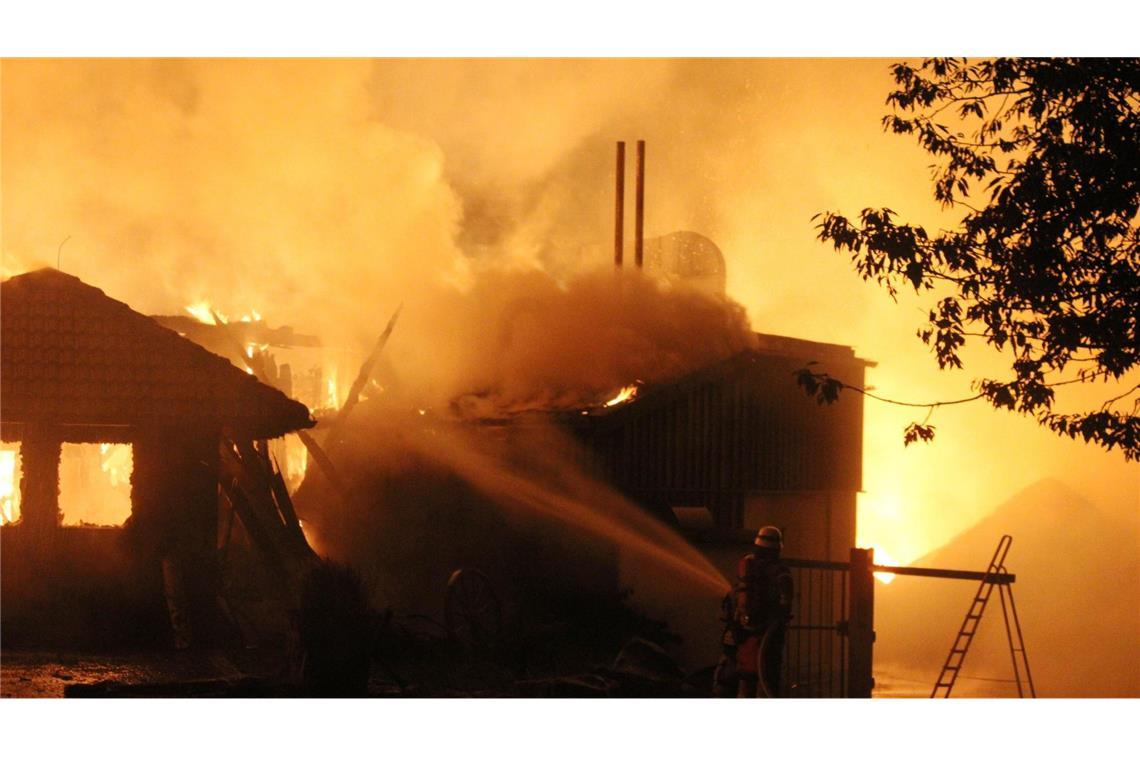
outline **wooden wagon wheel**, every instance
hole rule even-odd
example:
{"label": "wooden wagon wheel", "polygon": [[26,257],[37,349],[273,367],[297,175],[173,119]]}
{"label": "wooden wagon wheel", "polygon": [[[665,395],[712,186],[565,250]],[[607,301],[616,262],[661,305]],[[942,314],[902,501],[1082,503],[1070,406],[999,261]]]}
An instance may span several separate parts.
{"label": "wooden wagon wheel", "polygon": [[453,639],[465,648],[471,650],[494,648],[499,642],[502,632],[502,616],[501,605],[488,577],[480,571],[472,568],[461,568],[452,573],[448,581],[445,605],[445,621],[448,632]]}

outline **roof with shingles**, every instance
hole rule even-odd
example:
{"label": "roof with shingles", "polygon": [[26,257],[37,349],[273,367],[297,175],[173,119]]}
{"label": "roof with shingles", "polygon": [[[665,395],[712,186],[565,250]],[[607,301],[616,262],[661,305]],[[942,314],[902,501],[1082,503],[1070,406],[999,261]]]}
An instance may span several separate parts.
{"label": "roof with shingles", "polygon": [[272,438],[314,424],[307,408],[214,354],[71,275],[47,268],[8,278],[0,286],[0,419],[5,423],[47,422],[63,425],[96,425],[144,427],[227,427],[254,438]]}

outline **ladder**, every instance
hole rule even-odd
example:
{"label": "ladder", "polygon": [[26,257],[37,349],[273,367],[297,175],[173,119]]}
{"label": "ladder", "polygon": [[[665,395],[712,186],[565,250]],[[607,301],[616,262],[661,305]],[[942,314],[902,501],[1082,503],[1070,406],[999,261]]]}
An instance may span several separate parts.
{"label": "ladder", "polygon": [[[1029,697],[1035,698],[1036,694],[1022,635],[1021,628],[1013,596],[1012,585],[1004,584],[999,587],[999,598],[1001,602],[1003,615],[1016,683],[1019,697],[1024,698],[1027,691]],[[1003,565],[1000,572],[1006,572]],[[1010,626],[1011,618],[1014,625]]]}
{"label": "ladder", "polygon": [[930,697],[949,697],[962,667],[965,658],[995,585],[999,587],[999,595],[1019,697],[1036,696],[1015,604],[1011,585],[1007,583],[995,583],[995,576],[1006,572],[1004,563],[1012,541],[1012,536],[1003,535],[994,554],[956,637],[934,687]]}

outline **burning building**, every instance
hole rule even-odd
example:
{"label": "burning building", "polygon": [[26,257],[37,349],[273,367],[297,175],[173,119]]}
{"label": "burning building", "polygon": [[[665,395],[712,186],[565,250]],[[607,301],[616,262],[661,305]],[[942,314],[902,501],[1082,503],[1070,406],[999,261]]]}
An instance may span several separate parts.
{"label": "burning building", "polygon": [[[620,394],[598,411],[584,410],[571,422],[595,455],[597,470],[629,496],[697,538],[731,544],[766,524],[778,524],[788,536],[788,552],[796,556],[841,560],[855,544],[856,495],[862,488],[862,398],[849,394],[834,405],[819,406],[797,389],[793,374],[811,363],[850,386],[864,387],[865,368],[874,364],[856,356],[851,347],[758,333],[746,349],[673,380]],[[636,143],[633,263],[638,271],[672,286],[681,283],[717,298],[724,298],[725,257],[712,240],[691,231],[644,240],[645,141]],[[625,142],[616,143],[614,264],[620,274],[625,260],[624,211]]]}
{"label": "burning building", "polygon": [[[785,528],[789,555],[841,561],[855,541],[855,503],[862,472],[862,402],[851,393],[833,405],[819,406],[795,385],[794,372],[811,362],[850,385],[862,386],[866,363],[848,347],[756,333],[723,298],[724,259],[712,241],[693,233],[674,233],[643,245],[645,277],[598,278],[546,294],[548,301],[505,298],[501,310],[484,310],[499,321],[493,348],[511,356],[481,392],[454,397],[448,406],[422,408],[411,395],[376,390],[373,420],[359,420],[359,446],[342,445],[336,424],[327,428],[321,444],[336,453],[357,493],[377,495],[375,508],[337,517],[335,489],[311,488],[298,506],[307,525],[360,549],[336,558],[370,563],[407,556],[392,573],[394,584],[404,584],[417,555],[442,547],[438,518],[425,523],[425,541],[407,540],[421,512],[477,521],[437,556],[438,572],[418,575],[444,580],[461,563],[487,564],[476,544],[498,557],[501,545],[528,544],[532,535],[574,560],[551,566],[585,565],[584,549],[554,530],[521,531],[492,514],[499,501],[526,500],[516,480],[483,472],[497,467],[439,453],[440,439],[408,433],[408,442],[423,439],[422,467],[406,474],[367,476],[383,456],[404,462],[405,454],[378,452],[375,422],[411,402],[411,428],[522,426],[534,415],[571,433],[587,456],[585,472],[624,496],[608,505],[638,504],[700,545],[706,557],[727,573],[743,539],[764,523]],[[192,575],[196,607],[207,608],[217,586],[219,440],[267,440],[314,424],[307,407],[285,397],[303,389],[290,365],[277,365],[265,350],[284,348],[330,358],[317,337],[269,327],[256,317],[247,322],[142,316],[68,275],[42,269],[4,282],[3,440],[21,446],[9,463],[24,474],[5,527],[5,629],[45,596],[65,600],[76,586],[96,579],[102,588],[131,589],[131,604],[162,599],[167,576]],[[571,366],[580,362],[552,350],[552,366],[516,381],[535,337],[577,310],[598,310],[600,297],[613,307],[604,321],[643,349],[636,364],[616,360],[584,383]],[[108,447],[88,454],[98,472],[126,483],[128,500],[117,518],[74,519],[74,501],[57,462],[80,444]],[[564,499],[560,479],[534,498],[562,510],[570,502],[598,501],[602,489]],[[572,321],[564,344],[589,357],[591,346],[575,341],[590,330]],[[589,582],[618,583],[608,551],[597,551],[602,569]],[[256,357],[265,370],[253,376],[239,367]],[[426,486],[429,464],[440,471],[440,488]],[[374,378],[398,388],[389,366]],[[388,552],[378,550],[377,535],[400,546]],[[683,540],[647,529],[654,541]],[[308,396],[319,395],[324,378],[318,378]],[[610,528],[627,517],[603,518]]]}
{"label": "burning building", "polygon": [[[74,277],[52,269],[42,269],[5,280],[0,291],[0,430],[7,452],[5,478],[22,473],[7,500],[2,539],[4,641],[15,643],[30,629],[40,642],[45,632],[104,630],[108,640],[121,640],[122,629],[139,629],[148,609],[161,619],[164,588],[168,599],[173,585],[200,629],[208,629],[217,586],[218,482],[220,436],[236,441],[274,438],[313,425],[308,409],[221,358]],[[86,501],[103,498],[90,484],[114,475],[125,480],[121,468],[108,473],[108,459],[78,480],[61,477],[61,458],[66,462],[75,450],[93,446],[130,462],[129,503],[123,512],[76,521],[68,517]],[[53,621],[50,630],[42,625],[45,614]]]}
{"label": "burning building", "polygon": [[[501,501],[535,501],[559,510],[602,499],[598,509],[637,503],[696,542],[709,560],[727,571],[743,539],[763,523],[785,528],[789,555],[841,561],[855,542],[855,497],[861,486],[862,403],[853,393],[831,406],[819,406],[796,386],[793,373],[811,361],[851,385],[861,385],[867,363],[847,347],[744,331],[741,347],[676,373],[627,386],[595,400],[522,407],[517,415],[497,416],[475,396],[459,399],[448,409],[410,415],[416,428],[457,425],[470,431],[501,425],[517,428],[536,416],[571,433],[587,456],[585,471],[626,498],[609,500],[606,489],[559,494],[560,478],[548,489],[499,471],[471,451],[449,457],[439,436],[408,432],[388,445],[420,441],[424,449],[408,449],[425,462],[406,474],[364,475],[379,460],[375,429],[362,410],[357,445],[345,444],[337,451],[361,494],[382,494],[375,509],[351,519],[326,507],[335,500],[318,486],[302,504],[306,523],[348,534],[363,545],[348,560],[399,561],[393,582],[415,586],[425,579],[432,598],[456,566],[474,564],[513,577],[517,598],[549,598],[560,580],[604,593],[622,584],[613,552],[526,519],[503,520],[495,507]],[[188,320],[182,336],[64,273],[41,269],[3,283],[3,439],[20,447],[10,469],[23,471],[3,531],[5,640],[35,639],[45,612],[83,631],[106,626],[104,641],[125,642],[114,620],[153,620],[151,631],[166,632],[171,578],[184,584],[189,609],[206,618],[218,592],[219,440],[267,440],[314,425],[309,409],[193,341],[216,341],[219,352],[248,344],[320,349],[314,337],[268,333],[265,324],[206,325]],[[95,471],[104,477],[127,477],[110,455],[129,462],[129,503],[119,518],[73,519],[76,499],[59,467],[80,444],[94,446]],[[604,533],[628,519],[627,514],[581,520]],[[387,420],[397,400],[378,393],[373,417]],[[650,298],[653,290],[630,279],[617,295]],[[655,541],[685,543],[668,530],[634,529]],[[677,565],[704,572],[683,547],[675,547]],[[408,540],[422,522],[425,541]],[[88,486],[77,498],[100,499]],[[702,606],[693,620],[713,619]],[[278,368],[270,383],[289,377]],[[396,589],[385,600],[403,601]]]}
{"label": "burning building", "polygon": [[761,525],[776,524],[785,531],[789,555],[822,559],[844,559],[855,544],[856,495],[862,488],[862,401],[854,393],[831,405],[820,406],[794,384],[795,371],[814,361],[845,382],[862,388],[866,362],[849,347],[758,333],[757,346],[668,383],[637,388],[626,398],[616,397],[607,405],[570,416],[567,422],[592,451],[599,474],[629,496],[698,541],[732,544],[751,537]]}
{"label": "burning building", "polygon": [[750,347],[677,376],[646,382],[638,381],[589,402],[557,396],[513,409],[498,408],[492,398],[472,393],[453,402],[451,413],[468,424],[516,427],[553,422],[583,444],[590,473],[698,543],[735,545],[750,540],[760,526],[773,523],[786,531],[788,554],[819,559],[844,559],[855,544],[856,497],[862,488],[863,404],[859,394],[845,394],[833,404],[820,405],[795,384],[795,373],[810,364],[851,386],[863,387],[866,368],[874,364],[855,355],[851,347],[759,333]]}
{"label": "burning building", "polygon": [[[562,472],[578,469],[606,487],[579,492],[565,510],[586,512],[581,522],[589,527],[597,516],[611,513],[696,571],[671,586],[659,582],[662,559],[651,550],[618,540],[607,572],[601,565],[595,579],[634,590],[634,603],[652,615],[667,616],[688,645],[684,655],[694,664],[716,659],[719,644],[709,633],[720,598],[700,590],[700,564],[667,536],[638,521],[623,505],[635,504],[678,532],[725,578],[735,578],[737,561],[761,525],[773,524],[784,530],[786,555],[810,562],[796,588],[807,630],[795,632],[791,650],[805,670],[796,674],[799,695],[836,695],[843,692],[842,639],[807,640],[841,619],[842,575],[820,566],[846,564],[855,545],[857,495],[862,490],[863,404],[859,393],[843,394],[834,404],[820,405],[796,384],[796,372],[808,365],[860,388],[870,362],[857,356],[851,347],[753,332],[748,347],[673,375],[633,383],[594,398],[552,393],[539,404],[496,406],[493,393],[459,397],[448,411],[469,427],[502,429],[504,437],[519,441],[509,458],[526,460],[537,447],[549,452],[534,470]],[[579,444],[569,448],[528,429],[547,429],[552,423]],[[827,646],[827,657],[803,654]],[[574,568],[588,564],[579,553]]]}

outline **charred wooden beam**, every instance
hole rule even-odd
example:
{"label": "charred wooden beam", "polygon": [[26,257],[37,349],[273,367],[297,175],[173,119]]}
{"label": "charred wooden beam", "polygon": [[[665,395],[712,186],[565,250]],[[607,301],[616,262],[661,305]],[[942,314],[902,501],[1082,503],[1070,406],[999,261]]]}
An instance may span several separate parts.
{"label": "charred wooden beam", "polygon": [[220,447],[222,471],[221,483],[224,493],[253,540],[272,567],[291,587],[295,587],[304,571],[312,567],[318,558],[305,539],[283,481],[266,449],[259,451],[252,443],[244,441],[235,442],[226,437]]}
{"label": "charred wooden beam", "polygon": [[620,269],[623,265],[624,219],[624,191],[625,169],[625,145],[624,141],[617,142],[616,165],[615,208],[614,255],[615,267]]}
{"label": "charred wooden beam", "polygon": [[221,342],[227,340],[226,335],[233,335],[241,345],[252,343],[267,345],[280,348],[320,348],[322,344],[317,336],[296,333],[290,325],[271,329],[264,321],[239,322],[228,322],[220,321],[216,324],[208,324],[192,317],[177,315],[150,315],[153,319],[161,325],[175,331],[196,342]]}
{"label": "charred wooden beam", "polygon": [[338,413],[329,435],[331,440],[333,435],[344,422],[359,400],[359,396],[366,384],[371,378],[376,364],[388,341],[402,310],[402,303],[392,315],[385,328],[378,338],[372,351],[361,366],[353,383],[344,404]]}
{"label": "charred wooden beam", "polygon": [[636,165],[635,212],[635,266],[640,270],[643,266],[644,230],[644,181],[645,159],[645,140],[637,140]]}
{"label": "charred wooden beam", "polygon": [[290,584],[291,574],[275,540],[265,527],[263,521],[254,516],[253,510],[242,489],[238,487],[234,480],[222,478],[220,482],[223,494],[233,510],[238,516],[255,546],[271,570],[282,582],[280,589],[284,590]]}
{"label": "charred wooden beam", "polygon": [[[331,460],[316,440],[310,434],[303,430],[296,431],[296,433],[310,454],[334,487],[343,501],[347,500],[347,490],[343,487],[343,482]],[[264,367],[245,352],[244,345],[239,342],[235,334],[223,331],[222,333],[246,365],[258,380],[269,385],[273,385],[272,381],[267,375]],[[217,313],[211,310],[211,315],[219,326],[227,324]],[[395,321],[395,314],[383,336],[386,342],[386,335],[390,333]]]}

